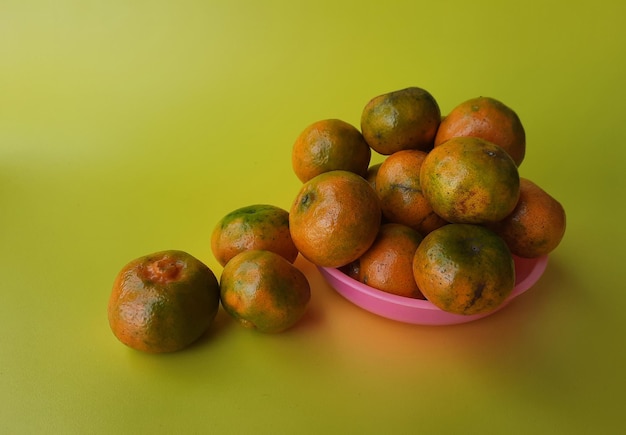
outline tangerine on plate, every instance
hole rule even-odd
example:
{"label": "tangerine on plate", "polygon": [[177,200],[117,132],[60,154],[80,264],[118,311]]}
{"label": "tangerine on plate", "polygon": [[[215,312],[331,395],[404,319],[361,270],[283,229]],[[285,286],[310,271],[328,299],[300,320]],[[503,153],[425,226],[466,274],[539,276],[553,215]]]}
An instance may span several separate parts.
{"label": "tangerine on plate", "polygon": [[504,241],[492,231],[480,225],[464,224],[449,224],[433,231],[425,237],[416,250],[413,261],[413,272],[417,284],[427,300],[444,311],[466,315],[485,313],[494,310],[505,301],[515,286],[515,266],[513,257]]}
{"label": "tangerine on plate", "polygon": [[178,351],[190,345],[206,332],[216,315],[219,307],[219,287],[217,279],[211,270],[199,260],[184,251],[168,250],[141,257],[130,262],[121,269],[114,282],[108,305],[108,317],[110,326],[114,334],[121,342],[134,349],[152,353],[158,353]]}
{"label": "tangerine on plate", "polygon": [[302,317],[306,311],[310,296],[310,286],[304,274],[295,266],[279,255],[269,251],[259,250],[243,251],[231,259],[224,268],[220,280],[220,296],[224,310],[245,327],[253,329],[266,333],[276,333],[284,331],[296,324]]}
{"label": "tangerine on plate", "polygon": [[513,254],[527,258],[537,258],[549,254],[559,245],[565,233],[566,227],[566,215],[562,204],[536,184],[528,179],[521,178],[519,200],[513,212],[504,219],[489,226],[493,230],[504,239]]}
{"label": "tangerine on plate", "polygon": [[380,95],[371,99],[363,109],[361,117],[361,129],[363,136],[372,149],[383,155],[389,155],[404,149],[417,149],[427,151],[433,147],[435,136],[441,120],[441,115],[439,107],[434,97],[427,91],[418,87],[410,87]]}
{"label": "tangerine on plate", "polygon": [[423,235],[427,234],[431,231],[446,224],[445,220],[435,213],[432,207],[422,192],[420,181],[420,168],[428,153],[418,150],[401,150],[387,157],[380,167],[376,179],[376,191],[379,197],[384,218],[389,222],[399,223],[409,226]]}
{"label": "tangerine on plate", "polygon": [[370,247],[376,237],[381,221],[381,211],[377,195],[367,180],[360,176],[348,171],[337,170],[320,174],[302,185],[292,204],[289,214],[290,229],[293,241],[300,253],[311,262],[319,266],[332,267],[341,267],[357,259]]}
{"label": "tangerine on plate", "polygon": [[495,222],[503,219],[512,212],[518,201],[520,180],[518,169],[510,155],[499,146],[479,138],[471,137],[455,137],[436,147],[425,157],[420,170],[420,184],[423,193],[435,212],[448,222],[477,224]]}
{"label": "tangerine on plate", "polygon": [[412,265],[415,252],[423,237],[415,230],[405,225],[394,223],[382,224],[376,239],[370,248],[357,260],[356,272],[357,280],[371,287],[390,293],[416,299],[425,299],[415,282]]}
{"label": "tangerine on plate", "polygon": [[454,108],[442,121],[438,129],[434,143],[435,147],[454,137],[464,137],[469,136],[482,138],[501,147],[510,154],[517,166],[521,164],[525,156],[526,140],[524,127],[515,111],[500,101],[489,97],[479,97],[465,101]]}

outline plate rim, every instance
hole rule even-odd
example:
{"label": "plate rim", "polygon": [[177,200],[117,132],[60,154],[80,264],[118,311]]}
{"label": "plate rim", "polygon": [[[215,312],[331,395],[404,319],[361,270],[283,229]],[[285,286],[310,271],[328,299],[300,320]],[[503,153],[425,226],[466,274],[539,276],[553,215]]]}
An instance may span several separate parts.
{"label": "plate rim", "polygon": [[[352,303],[365,310],[381,316],[409,323],[396,317],[382,314],[367,308],[354,301],[350,294],[355,292],[370,299],[375,299],[391,307],[398,307],[407,310],[423,311],[427,315],[449,316],[451,320],[449,323],[443,322],[435,322],[439,324],[451,324],[470,321],[481,318],[494,313],[502,308],[515,298],[527,291],[538,281],[545,271],[548,260],[548,255],[531,259],[514,256],[516,275],[521,263],[532,263],[532,267],[529,273],[520,281],[516,283],[514,288],[503,303],[490,312],[471,315],[465,315],[447,312],[439,308],[430,301],[406,297],[385,292],[366,285],[352,278],[337,268],[317,266],[327,283],[337,292]],[[336,285],[331,281],[337,281],[347,286],[349,290],[338,289]],[[412,323],[420,323],[418,318]],[[423,324],[434,324],[432,321]]]}

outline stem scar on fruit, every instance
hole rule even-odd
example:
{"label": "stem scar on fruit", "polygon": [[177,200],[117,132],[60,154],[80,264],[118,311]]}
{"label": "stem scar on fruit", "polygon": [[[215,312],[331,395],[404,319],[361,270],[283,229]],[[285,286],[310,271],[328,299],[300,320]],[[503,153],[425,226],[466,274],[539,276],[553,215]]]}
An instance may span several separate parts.
{"label": "stem scar on fruit", "polygon": [[303,194],[300,201],[301,208],[305,208],[304,209],[308,208],[313,201],[314,199],[314,195],[312,192],[308,192],[304,194]]}

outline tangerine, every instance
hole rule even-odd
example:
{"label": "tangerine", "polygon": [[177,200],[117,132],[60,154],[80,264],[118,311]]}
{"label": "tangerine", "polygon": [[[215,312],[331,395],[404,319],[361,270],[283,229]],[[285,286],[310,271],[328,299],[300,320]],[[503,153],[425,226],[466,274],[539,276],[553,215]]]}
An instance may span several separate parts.
{"label": "tangerine", "polygon": [[401,150],[387,157],[380,167],[376,179],[376,190],[379,197],[384,218],[388,221],[406,225],[425,235],[434,229],[446,225],[446,221],[434,212],[433,208],[422,192],[420,180],[420,168],[428,153],[418,150]]}
{"label": "tangerine", "polygon": [[292,204],[289,214],[290,231],[295,245],[303,256],[316,265],[326,267],[341,267],[357,259],[370,247],[376,237],[381,221],[381,211],[377,195],[366,179],[351,172],[339,170],[320,174],[302,185]]}
{"label": "tangerine", "polygon": [[512,212],[519,198],[519,174],[516,164],[506,151],[493,143],[474,137],[455,137],[434,148],[423,161],[420,171],[420,183],[423,194],[437,214],[447,221],[454,223],[480,223],[497,222]]}
{"label": "tangerine", "polygon": [[405,225],[394,223],[389,223],[382,225],[376,239],[370,248],[357,260],[358,266],[355,273],[359,281],[369,286],[383,291],[401,296],[418,299],[425,299],[415,281],[412,266],[413,258],[416,250],[423,238],[417,231]]}
{"label": "tangerine", "polygon": [[490,312],[502,304],[513,290],[515,283],[515,269],[513,257],[504,241],[492,231],[480,225],[464,224],[448,224],[426,235],[416,250],[413,261],[413,273],[418,286],[428,301],[445,311],[465,315],[470,315]]}
{"label": "tangerine", "polygon": [[404,149],[417,149],[427,151],[433,147],[434,141],[441,119],[440,109],[434,97],[427,90],[417,87],[410,87],[380,95],[371,99],[363,109],[361,117],[361,129],[363,137],[372,149],[383,155],[389,155]]}
{"label": "tangerine", "polygon": [[358,129],[347,122],[337,119],[327,119],[313,123],[302,131],[297,138],[292,149],[292,164],[294,172],[301,181],[305,182],[317,175],[332,170],[347,170],[362,176],[366,176],[371,156],[371,149]]}
{"label": "tangerine", "polygon": [[292,263],[297,259],[298,251],[291,238],[289,227],[289,212],[279,207],[268,204],[255,204],[236,209],[225,215],[215,226],[211,236],[211,246],[213,254],[219,263],[223,266],[233,257],[242,251],[256,249],[269,250],[283,256]]}
{"label": "tangerine", "polygon": [[565,211],[561,203],[535,183],[528,179],[521,178],[519,200],[513,212],[501,221],[495,223],[489,227],[505,240],[512,253],[518,256],[528,258],[537,258],[549,254],[559,245],[564,236],[566,228],[566,216]]}
{"label": "tangerine", "polygon": [[121,342],[134,349],[151,353],[174,352],[187,347],[206,332],[217,314],[219,303],[219,287],[217,279],[211,270],[199,260],[184,251],[169,250],[155,253],[138,258],[130,262],[121,269],[114,282],[108,305],[108,320],[113,333]]}
{"label": "tangerine", "polygon": [[220,298],[225,311],[245,327],[253,329],[266,333],[276,333],[284,331],[296,324],[305,313],[310,299],[310,287],[308,281],[303,273],[291,263],[279,255],[269,251],[259,250],[251,250],[242,252],[231,259],[224,268],[220,280]]}
{"label": "tangerine", "polygon": [[517,166],[521,164],[525,156],[526,142],[525,130],[519,117],[513,109],[496,99],[488,97],[479,97],[465,101],[454,108],[442,121],[438,129],[434,143],[435,147],[454,137],[465,136],[479,137],[500,146],[511,155]]}

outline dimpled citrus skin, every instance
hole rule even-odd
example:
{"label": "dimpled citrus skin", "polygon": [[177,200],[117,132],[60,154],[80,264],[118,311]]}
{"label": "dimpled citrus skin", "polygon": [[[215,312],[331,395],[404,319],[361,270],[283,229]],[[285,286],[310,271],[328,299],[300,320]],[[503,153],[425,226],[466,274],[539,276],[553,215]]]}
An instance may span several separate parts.
{"label": "dimpled citrus skin", "polygon": [[259,249],[272,251],[282,256],[292,263],[296,260],[298,252],[291,238],[289,227],[289,216],[286,210],[270,204],[255,204],[236,209],[228,213],[216,224],[211,237],[211,248],[216,259],[223,266],[235,255],[245,250]]}
{"label": "dimpled citrus skin", "polygon": [[187,347],[206,332],[216,315],[219,305],[219,286],[216,277],[208,267],[186,252],[174,250],[153,253],[131,261],[119,272],[114,282],[108,305],[108,317],[112,331],[120,341],[132,348],[151,353],[173,352]]}
{"label": "dimpled citrus skin", "polygon": [[302,255],[316,265],[326,267],[341,267],[357,259],[370,247],[377,235],[381,220],[381,211],[377,195],[369,183],[362,177],[347,171],[330,171],[317,176],[302,185],[290,209],[290,229],[294,243]]}
{"label": "dimpled citrus skin", "polygon": [[498,146],[479,138],[467,137],[458,137],[449,140],[431,151],[423,161],[420,172],[420,181],[422,192],[436,213],[450,223],[470,223],[479,224],[499,221],[511,213],[516,205],[519,197],[520,179],[517,166],[508,153]]}
{"label": "dimpled citrus skin", "polygon": [[435,147],[454,137],[465,136],[479,137],[502,147],[513,159],[519,168],[525,156],[526,142],[525,130],[517,114],[509,107],[500,101],[489,97],[478,97],[463,102],[453,109],[441,122],[435,140]]}
{"label": "dimpled citrus skin", "polygon": [[417,248],[413,261],[413,270],[415,279],[421,291],[428,300],[444,311],[465,315],[470,315],[490,312],[502,304],[514,288],[515,282],[515,270],[513,257],[504,241],[492,231],[480,225],[464,224],[450,224],[433,231],[427,235]]}
{"label": "dimpled citrus skin", "polygon": [[295,174],[302,182],[306,182],[315,176],[331,170],[347,170],[365,177],[370,162],[371,154],[371,149],[358,129],[347,122],[337,119],[327,119],[313,123],[301,132],[294,143],[292,150],[292,166]]}
{"label": "dimpled citrus skin", "polygon": [[412,265],[414,254],[419,244],[422,240],[422,236],[415,230],[405,225],[393,223],[388,223],[381,226],[378,236],[368,251],[357,260],[358,264],[347,274],[354,273],[359,281],[367,285],[383,291],[401,296],[418,299],[425,299],[414,280]]}
{"label": "dimpled citrus skin", "polygon": [[422,192],[420,182],[420,168],[428,153],[418,150],[403,150],[395,153],[385,159],[377,172],[375,188],[380,200],[382,212],[387,221],[406,225],[418,231],[422,236],[435,229],[448,223],[433,211],[432,207]]}
{"label": "dimpled citrus skin", "polygon": [[430,150],[433,146],[436,133],[441,120],[441,112],[435,99],[428,91],[417,87],[410,87],[377,96],[371,99],[364,108],[361,117],[361,129],[363,136],[372,149],[383,155],[390,155],[400,150],[409,149]]}
{"label": "dimpled citrus skin", "polygon": [[310,287],[305,275],[297,268],[282,257],[269,251],[259,250],[243,251],[231,259],[225,267],[220,278],[220,297],[225,311],[247,328],[255,329],[265,333],[276,333],[285,331],[297,323],[305,313],[310,299]]}
{"label": "dimpled citrus skin", "polygon": [[493,230],[504,239],[513,254],[527,258],[537,258],[549,254],[559,245],[564,236],[566,228],[566,215],[562,204],[535,183],[528,179],[521,177],[520,198],[513,212],[504,219],[489,226]]}

